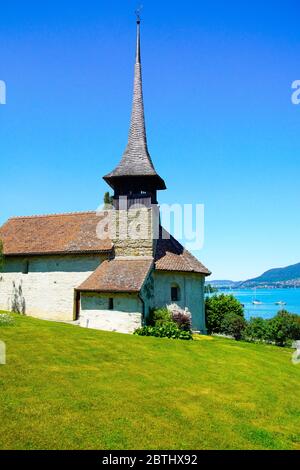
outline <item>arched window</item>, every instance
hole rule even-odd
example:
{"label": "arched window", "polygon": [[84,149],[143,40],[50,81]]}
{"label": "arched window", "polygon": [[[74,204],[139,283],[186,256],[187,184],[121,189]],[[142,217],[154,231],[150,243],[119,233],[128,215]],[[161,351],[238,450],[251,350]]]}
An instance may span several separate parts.
{"label": "arched window", "polygon": [[180,286],[179,288],[178,284],[172,284],[171,289],[171,298],[172,302],[175,302],[180,301]]}

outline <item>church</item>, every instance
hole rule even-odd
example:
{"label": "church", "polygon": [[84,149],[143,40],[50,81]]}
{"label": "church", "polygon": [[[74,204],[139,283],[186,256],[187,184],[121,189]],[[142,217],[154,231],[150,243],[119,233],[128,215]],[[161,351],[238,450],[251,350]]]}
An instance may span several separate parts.
{"label": "church", "polygon": [[[67,322],[76,322],[79,326],[125,333],[132,333],[146,322],[151,309],[175,304],[191,313],[193,330],[205,333],[204,290],[205,277],[211,274],[207,268],[161,227],[157,192],[166,190],[166,184],[156,171],[148,150],[145,124],[142,82],[140,36],[140,18],[137,23],[137,38],[132,113],[127,147],[118,166],[103,178],[113,191],[112,204],[100,211],[19,217],[10,218],[0,229],[0,239],[3,245],[4,264],[0,277],[0,310],[11,311],[43,319]],[[103,231],[98,228],[105,227]]]}

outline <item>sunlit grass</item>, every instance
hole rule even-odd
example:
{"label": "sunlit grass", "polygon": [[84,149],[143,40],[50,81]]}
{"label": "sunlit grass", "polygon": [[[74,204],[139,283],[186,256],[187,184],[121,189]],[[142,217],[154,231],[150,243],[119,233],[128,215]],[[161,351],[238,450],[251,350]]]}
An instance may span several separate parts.
{"label": "sunlit grass", "polygon": [[15,316],[15,325],[0,328],[0,339],[7,344],[7,365],[0,367],[0,448],[5,449],[300,449],[300,441],[300,367],[292,364],[290,350],[271,346],[250,344],[218,338],[198,338],[194,342],[131,336],[84,329],[74,326]]}

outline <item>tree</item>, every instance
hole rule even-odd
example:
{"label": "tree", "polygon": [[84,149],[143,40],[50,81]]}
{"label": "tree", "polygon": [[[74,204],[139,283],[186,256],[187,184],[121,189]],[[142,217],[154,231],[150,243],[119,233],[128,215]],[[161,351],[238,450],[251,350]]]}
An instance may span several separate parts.
{"label": "tree", "polygon": [[222,323],[227,314],[235,314],[244,319],[244,310],[243,305],[232,295],[228,295],[222,294],[220,295],[215,295],[209,298],[206,298],[205,304],[207,329],[209,334],[214,333],[222,333]]}
{"label": "tree", "polygon": [[241,316],[235,313],[227,313],[222,321],[221,326],[221,332],[226,335],[232,336],[233,338],[237,340],[241,340],[243,336],[243,334],[247,324],[246,320]]}
{"label": "tree", "polygon": [[113,196],[111,196],[109,192],[106,192],[104,195],[104,205],[107,206],[112,206],[113,204]]}
{"label": "tree", "polygon": [[267,339],[272,342],[279,346],[285,346],[290,344],[294,340],[300,340],[300,316],[290,313],[282,309],[276,316],[266,322],[268,323]]}
{"label": "tree", "polygon": [[210,284],[206,284],[208,285],[205,285],[204,290],[205,293],[214,293],[218,292],[218,289]]}
{"label": "tree", "polygon": [[245,339],[249,341],[264,341],[267,339],[268,333],[268,321],[265,319],[258,317],[252,317],[249,321],[245,330],[244,335]]}

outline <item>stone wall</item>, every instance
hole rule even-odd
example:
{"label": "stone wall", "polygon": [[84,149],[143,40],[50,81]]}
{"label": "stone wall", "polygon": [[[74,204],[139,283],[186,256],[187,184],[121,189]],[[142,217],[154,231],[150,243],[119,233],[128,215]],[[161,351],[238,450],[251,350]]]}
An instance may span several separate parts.
{"label": "stone wall", "polygon": [[111,226],[110,228],[116,256],[153,256],[155,248],[155,234],[158,228],[159,215],[157,206],[152,208],[132,208],[128,210],[115,210],[111,211]]}
{"label": "stone wall", "polygon": [[[81,303],[79,322],[80,326],[85,327],[109,331],[115,331],[123,333],[132,333],[142,325],[142,303],[136,294],[108,294],[86,293],[81,292]],[[114,310],[108,310],[109,302],[109,298],[112,298],[114,303]]]}
{"label": "stone wall", "polygon": [[[174,303],[178,304],[182,308],[188,308],[192,315],[192,325],[194,330],[206,333],[205,318],[204,291],[204,287],[205,277],[199,274],[187,273],[174,273],[172,272],[154,271],[154,301],[155,307],[162,307]],[[180,300],[175,302],[172,301],[171,296],[171,286],[178,286],[180,290]]]}
{"label": "stone wall", "polygon": [[[104,257],[99,255],[81,255],[71,256],[42,256],[23,258],[18,257],[6,258],[4,272],[0,273],[0,309],[11,311],[19,311],[38,318],[62,321],[72,321],[74,318],[74,289],[80,285],[99,265],[103,261]],[[28,264],[28,274],[25,274]]]}

